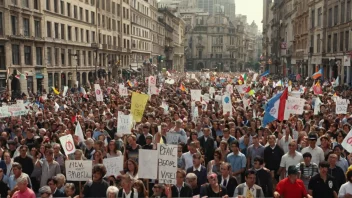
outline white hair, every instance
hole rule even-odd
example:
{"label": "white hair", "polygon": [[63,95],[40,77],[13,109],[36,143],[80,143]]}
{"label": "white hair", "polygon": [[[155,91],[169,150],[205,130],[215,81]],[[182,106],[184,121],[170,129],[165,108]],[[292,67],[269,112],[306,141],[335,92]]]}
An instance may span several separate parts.
{"label": "white hair", "polygon": [[65,182],[64,183],[66,182],[66,178],[65,175],[64,175],[60,173],[56,175],[56,176],[57,179],[61,179]]}
{"label": "white hair", "polygon": [[106,196],[109,197],[109,194],[114,194],[116,198],[118,197],[118,195],[119,189],[115,186],[109,186],[106,192]]}
{"label": "white hair", "polygon": [[17,181],[16,179],[17,183],[25,184],[23,183],[28,183],[28,178],[25,176],[21,175],[18,179],[17,177]]}

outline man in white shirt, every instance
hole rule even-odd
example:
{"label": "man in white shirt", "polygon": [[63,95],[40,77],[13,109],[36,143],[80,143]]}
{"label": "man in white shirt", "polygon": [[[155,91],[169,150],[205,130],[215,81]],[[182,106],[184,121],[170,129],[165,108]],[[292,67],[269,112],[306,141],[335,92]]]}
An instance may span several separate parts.
{"label": "man in white shirt", "polygon": [[246,182],[241,184],[237,186],[234,192],[233,197],[256,197],[261,197],[261,198],[265,197],[261,187],[255,184],[256,178],[256,172],[253,170],[247,170],[245,174],[245,180]]}
{"label": "man in white shirt", "polygon": [[278,174],[281,174],[282,178],[285,178],[287,176],[286,173],[288,169],[289,166],[295,166],[299,163],[303,161],[303,157],[302,154],[296,151],[297,147],[297,142],[293,140],[289,143],[288,148],[289,146],[289,151],[284,155],[282,156],[280,164],[280,168],[278,172]]}
{"label": "man in white shirt", "polygon": [[118,197],[131,198],[138,198],[138,194],[137,190],[132,187],[132,180],[129,176],[125,175],[126,176],[122,176],[121,183],[121,187],[122,187],[118,192]]}
{"label": "man in white shirt", "polygon": [[340,189],[338,194],[338,198],[352,198],[352,168],[348,168],[350,169],[346,172],[347,179],[348,181],[340,187]]}
{"label": "man in white shirt", "polygon": [[324,152],[320,147],[316,146],[317,139],[317,135],[314,133],[310,133],[308,138],[309,140],[309,146],[302,149],[301,153],[307,153],[305,152],[311,153],[312,157],[311,162],[317,164],[325,160],[324,157]]}
{"label": "man in white shirt", "polygon": [[181,167],[185,170],[186,170],[191,167],[193,166],[193,153],[194,155],[197,151],[196,144],[195,142],[191,142],[188,146],[189,151],[185,153],[182,154],[181,158],[183,163],[182,163],[184,167]]}

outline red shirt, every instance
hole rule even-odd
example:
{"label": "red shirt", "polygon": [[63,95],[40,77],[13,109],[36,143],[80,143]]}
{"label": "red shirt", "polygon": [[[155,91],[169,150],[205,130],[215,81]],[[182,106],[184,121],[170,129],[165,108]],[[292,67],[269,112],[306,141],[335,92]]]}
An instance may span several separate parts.
{"label": "red shirt", "polygon": [[291,183],[289,179],[287,178],[285,178],[278,183],[276,187],[276,191],[283,197],[288,198],[300,198],[305,197],[307,196],[307,192],[305,187],[303,181],[299,179],[297,179],[295,183]]}
{"label": "red shirt", "polygon": [[36,196],[32,189],[27,188],[26,191],[22,192],[18,191],[16,191],[12,197],[13,198],[36,198]]}

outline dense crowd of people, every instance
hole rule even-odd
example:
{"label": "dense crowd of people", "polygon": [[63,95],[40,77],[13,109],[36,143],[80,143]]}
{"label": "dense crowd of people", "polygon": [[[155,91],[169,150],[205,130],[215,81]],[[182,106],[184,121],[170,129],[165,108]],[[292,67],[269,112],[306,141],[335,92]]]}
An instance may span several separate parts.
{"label": "dense crowd of people", "polygon": [[[204,73],[159,75],[157,85],[160,91],[158,95],[151,95],[145,108],[141,122],[134,123],[130,135],[117,135],[118,113],[130,114],[132,92],[148,93],[148,81],[135,76],[123,85],[129,89],[129,96],[120,96],[118,83],[99,81],[104,97],[104,102],[97,102],[93,85],[84,88],[75,86],[65,94],[52,92],[39,95],[23,94],[21,98],[29,110],[27,115],[1,118],[0,129],[0,197],[28,198],[37,197],[122,197],[126,198],[149,197],[232,197],[246,198],[267,197],[301,198],[306,197],[323,198],[327,197],[352,198],[352,155],[341,145],[351,129],[352,121],[352,104],[348,104],[347,114],[335,114],[336,96],[350,100],[352,96],[352,90],[341,86],[334,86],[328,81],[321,82],[323,94],[316,95],[309,89],[314,83],[309,80],[300,80],[275,86],[270,76],[258,76],[251,72],[243,74],[202,72]],[[139,149],[156,149],[158,144],[168,144],[168,133],[175,133],[181,135],[178,142],[176,184],[172,185],[160,183],[156,180],[138,178],[139,165],[138,161]],[[274,121],[262,127],[266,102],[276,94],[285,89],[289,84],[291,90],[299,91],[305,88],[300,97],[305,99],[303,115],[290,115],[286,121]],[[65,164],[66,160],[91,160],[93,164],[92,177],[88,182],[66,181]],[[102,163],[104,158],[118,157],[124,156],[124,169],[119,176],[106,175],[107,169]],[[74,154],[66,155],[58,138],[68,134],[72,134],[76,149]],[[227,84],[233,85],[231,96],[232,109],[223,109],[221,97],[226,91]],[[204,97],[201,101],[192,101],[190,90],[201,90]],[[75,134],[77,122],[81,126],[85,140],[81,142]],[[2,106],[15,102],[6,93],[2,97]],[[240,94],[234,85],[247,84],[248,91]],[[319,98],[322,103],[318,113],[314,113],[315,98]],[[210,86],[215,91],[210,93]]]}

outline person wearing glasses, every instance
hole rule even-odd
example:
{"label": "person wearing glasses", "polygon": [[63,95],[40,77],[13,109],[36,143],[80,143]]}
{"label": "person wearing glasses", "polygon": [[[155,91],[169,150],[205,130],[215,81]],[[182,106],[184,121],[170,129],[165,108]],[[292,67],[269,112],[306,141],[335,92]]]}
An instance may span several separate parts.
{"label": "person wearing glasses", "polygon": [[289,151],[284,155],[283,155],[281,159],[280,166],[278,173],[280,175],[281,173],[282,178],[284,178],[288,175],[286,173],[287,171],[289,166],[295,166],[299,163],[303,161],[303,157],[302,154],[296,151],[297,147],[297,142],[293,140],[289,143],[288,148],[289,146]]}

